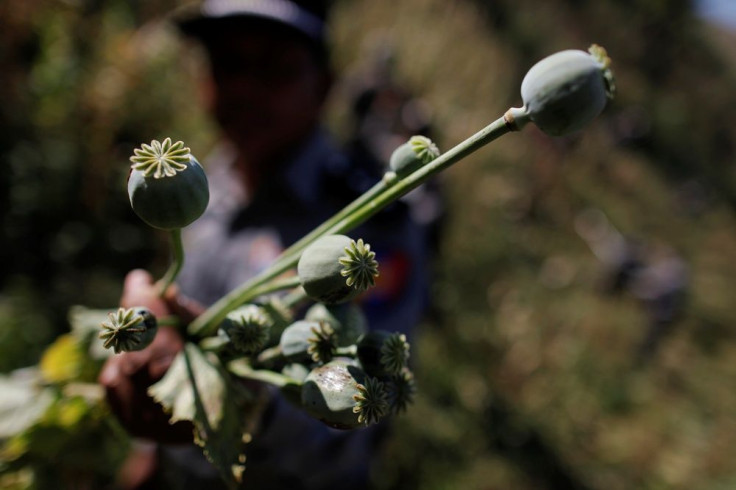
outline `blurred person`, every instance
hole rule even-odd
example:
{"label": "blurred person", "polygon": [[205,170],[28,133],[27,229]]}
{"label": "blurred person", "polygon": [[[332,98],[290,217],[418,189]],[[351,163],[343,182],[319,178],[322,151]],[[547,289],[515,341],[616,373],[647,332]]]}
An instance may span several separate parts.
{"label": "blurred person", "polygon": [[[396,54],[389,35],[379,32],[372,37],[363,48],[364,53],[352,76],[347,77],[346,83],[350,98],[353,127],[347,143],[347,152],[353,160],[367,160],[366,165],[387,166],[394,149],[415,134],[432,138],[432,110],[427,102],[411,93],[398,79],[395,68]],[[412,219],[426,229],[431,256],[438,251],[445,212],[444,196],[437,175],[402,197],[403,201],[408,204]]]}
{"label": "blurred person", "polygon": [[[326,38],[328,7],[324,1],[294,0],[205,0],[196,10],[179,12],[175,17],[182,32],[203,45],[210,64],[205,103],[222,130],[222,142],[205,162],[210,182],[210,204],[202,218],[184,230],[186,261],[176,285],[163,300],[157,297],[151,275],[144,271],[132,271],[125,280],[121,306],[147,306],[158,316],[176,314],[186,320],[268,266],[280,252],[374,184],[384,169],[368,159],[351,159],[339,150],[319,123],[332,82]],[[125,488],[225,488],[217,473],[192,442],[191,424],[181,422],[171,425],[162,410],[145,394],[148,386],[162,377],[184,342],[177,332],[163,326],[152,345],[143,351],[112,356],[99,375],[111,406],[121,423],[142,443],[122,470]],[[276,391],[262,386],[258,391],[268,397],[251,443],[247,444],[244,486],[268,489],[298,489],[367,488],[369,472],[386,423],[353,431],[334,431],[285,401]],[[350,235],[364,238],[376,252],[381,274],[375,287],[362,301],[371,327],[411,334],[426,305],[425,240],[423,228],[414,223],[405,204],[397,201]]]}

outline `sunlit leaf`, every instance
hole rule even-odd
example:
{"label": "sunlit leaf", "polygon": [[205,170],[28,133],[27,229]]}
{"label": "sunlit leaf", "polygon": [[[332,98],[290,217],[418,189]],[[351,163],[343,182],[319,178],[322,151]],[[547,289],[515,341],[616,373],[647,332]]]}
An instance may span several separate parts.
{"label": "sunlit leaf", "polygon": [[0,439],[5,439],[15,435],[25,430],[39,420],[52,402],[54,397],[51,389],[41,387],[38,383],[40,377],[37,369],[28,369],[15,371],[10,376],[0,376],[0,420]]}
{"label": "sunlit leaf", "polygon": [[244,468],[245,457],[243,453],[244,444],[247,439],[247,414],[258,408],[244,388],[235,384],[214,356],[210,357],[193,344],[188,344],[185,348],[175,359],[164,378],[149,388],[149,394],[171,413],[171,421],[186,420],[193,421],[196,428],[196,442],[202,447],[206,456],[218,469],[225,480],[234,484],[240,481]]}
{"label": "sunlit leaf", "polygon": [[78,378],[84,366],[84,354],[81,349],[78,340],[70,334],[66,334],[58,337],[46,350],[43,355],[40,362],[40,371],[42,376],[46,381],[54,383],[61,383],[70,381]]}
{"label": "sunlit leaf", "polygon": [[[81,397],[62,398],[58,403],[54,404],[53,409],[47,415],[44,421],[48,424],[52,424],[65,429],[72,429],[80,423],[89,413],[91,408],[87,401]],[[54,417],[49,417],[50,414]]]}
{"label": "sunlit leaf", "polygon": [[225,396],[226,383],[220,370],[213,360],[208,359],[196,346],[188,344],[185,349],[175,358],[166,374],[160,381],[149,388],[149,394],[170,413],[172,423],[180,420],[195,421],[198,414],[195,403],[195,391],[192,380],[196,386],[196,392],[199,398],[196,402],[202,406],[208,424],[214,429],[218,428],[222,415],[222,406]]}
{"label": "sunlit leaf", "polygon": [[108,314],[117,308],[101,309],[93,309],[78,305],[70,307],[68,314],[68,319],[70,326],[72,335],[85,345],[89,344],[89,354],[92,359],[101,360],[108,358],[112,355],[112,351],[104,348],[98,337],[100,331],[100,327],[103,322],[108,320]]}

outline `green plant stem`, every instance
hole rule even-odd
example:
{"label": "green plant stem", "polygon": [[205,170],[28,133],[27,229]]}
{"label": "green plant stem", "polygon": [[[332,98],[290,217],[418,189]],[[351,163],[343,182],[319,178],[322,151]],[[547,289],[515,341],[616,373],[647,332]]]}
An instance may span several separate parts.
{"label": "green plant stem", "polygon": [[170,326],[178,328],[181,324],[180,319],[176,316],[172,315],[170,316],[166,316],[157,318],[157,323],[159,327],[164,326]]}
{"label": "green plant stem", "polygon": [[228,363],[227,368],[230,372],[241,378],[249,379],[267,383],[280,388],[283,388],[289,385],[299,386],[301,383],[294,379],[279,373],[273,371],[262,369],[254,369],[243,359],[239,359]]}
{"label": "green plant stem", "polygon": [[[285,359],[279,345],[264,350],[258,355],[257,360],[258,364],[268,364],[269,362],[283,360]],[[357,345],[350,345],[343,347],[336,347],[334,354],[336,356],[356,358],[357,354]]]}
{"label": "green plant stem", "polygon": [[337,213],[314,229],[289,247],[279,257],[278,262],[290,263],[294,256],[298,254],[318,238],[326,234],[335,225],[365,205],[384,192],[390,185],[382,179],[370,189],[360,196]]}
{"label": "green plant stem", "polygon": [[350,345],[343,347],[338,347],[335,351],[336,356],[344,357],[348,357],[355,358],[357,355],[357,345]]}
{"label": "green plant stem", "polygon": [[298,307],[309,299],[304,289],[300,287],[295,289],[283,298],[282,299],[282,304],[287,308],[291,310]]}
{"label": "green plant stem", "polygon": [[263,288],[267,286],[268,282],[290,268],[284,265],[277,267],[275,263],[274,265],[262,273],[247,281],[234,290],[222,297],[192,322],[188,327],[188,334],[192,336],[202,337],[211,335],[225,317],[229,311],[267,292],[263,292]]}
{"label": "green plant stem", "polygon": [[184,263],[184,254],[180,228],[170,230],[170,235],[172,251],[173,256],[172,261],[165,275],[159,280],[157,285],[159,292],[159,296],[163,297],[168,289],[175,280],[182,268]]}
{"label": "green plant stem", "polygon": [[[336,224],[340,222],[354,212],[364,206],[387,189],[387,184],[382,180],[347,206],[282,252],[273,264],[261,274],[253,278],[220,299],[189,326],[189,335],[204,336],[211,335],[213,330],[230,310],[265,293],[257,289],[296,265],[303,250],[310,244],[325,234]],[[294,305],[302,301],[305,297],[293,296]]]}
{"label": "green plant stem", "polygon": [[381,181],[368,191],[289,248],[284,251],[271,267],[246,282],[220,299],[189,325],[188,334],[199,337],[211,335],[228,312],[232,309],[263,294],[263,288],[272,280],[284,272],[296,266],[301,251],[317,239],[325,235],[346,232],[361,224],[389,204],[418,186],[429,178],[506,133],[516,130],[521,126],[501,117],[488,126],[441,155],[431,162],[392,184]]}
{"label": "green plant stem", "polygon": [[272,280],[264,284],[261,284],[258,288],[253,290],[253,295],[250,299],[260,296],[284,290],[300,287],[301,284],[298,276],[291,276],[289,277]]}
{"label": "green plant stem", "polygon": [[330,228],[326,230],[325,234],[333,234],[344,233],[358,226],[366,221],[389,204],[419,186],[431,177],[501,136],[516,129],[513,125],[508,124],[505,118],[501,117],[485,128],[441,155],[434,160],[408,175],[379,195],[367,205],[359,208],[354,212],[333,224]]}
{"label": "green plant stem", "polygon": [[188,334],[192,336],[203,337],[213,334],[228,312],[249,301],[261,296],[286,289],[294,288],[300,285],[299,278],[294,276],[283,279],[274,279],[288,268],[280,269],[270,268],[260,275],[223,297],[190,324],[188,328]]}
{"label": "green plant stem", "polygon": [[258,364],[266,364],[272,361],[284,359],[282,351],[280,345],[276,345],[264,350],[258,355],[256,359]]}
{"label": "green plant stem", "polygon": [[[204,403],[201,397],[190,355],[187,351],[187,345],[182,351],[184,357],[187,373],[192,390],[195,413],[193,420],[201,425],[201,429],[209,440],[214,431],[209,422],[207,411],[204,406]],[[231,490],[237,490],[238,484],[234,479],[232,473],[228,472],[219,462],[215,460],[217,468],[220,472],[222,479]]]}
{"label": "green plant stem", "polygon": [[218,336],[205,337],[199,344],[199,347],[202,351],[217,352],[221,351],[229,345],[229,340],[225,338]]}

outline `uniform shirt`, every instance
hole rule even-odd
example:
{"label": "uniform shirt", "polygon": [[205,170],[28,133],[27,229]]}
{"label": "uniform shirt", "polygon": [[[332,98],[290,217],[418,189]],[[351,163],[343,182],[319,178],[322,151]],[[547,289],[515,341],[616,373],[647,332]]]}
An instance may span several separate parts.
{"label": "uniform shirt", "polygon": [[[321,130],[316,132],[297,155],[282,167],[252,195],[247,194],[233,168],[234,155],[223,147],[206,164],[210,186],[210,203],[204,215],[184,231],[186,260],[178,282],[183,293],[205,304],[212,303],[270,265],[282,249],[299,239],[373,185],[381,176],[376,169],[358,166],[337,149],[328,136]],[[255,439],[246,448],[247,462],[243,480],[255,488],[298,489],[362,488],[367,482],[371,455],[385,423],[365,429],[340,431],[328,428],[289,403],[274,390]],[[405,203],[394,203],[348,235],[355,239],[363,238],[377,254],[380,275],[376,285],[362,301],[371,328],[402,332],[408,335],[420,319],[426,303],[425,231],[411,220]],[[175,488],[213,488],[211,467],[192,463],[192,448],[168,448],[163,455],[169,463],[184,466],[190,474]]]}

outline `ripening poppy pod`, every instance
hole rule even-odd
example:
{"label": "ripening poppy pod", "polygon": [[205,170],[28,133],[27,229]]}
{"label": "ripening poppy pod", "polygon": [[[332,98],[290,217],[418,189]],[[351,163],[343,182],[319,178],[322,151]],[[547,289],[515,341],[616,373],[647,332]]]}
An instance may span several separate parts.
{"label": "ripening poppy pod", "polygon": [[163,143],[152,141],[150,145],[143,144],[130,159],[133,163],[128,179],[128,192],[131,205],[135,213],[145,222],[152,227],[165,230],[173,230],[185,227],[201,216],[206,209],[209,199],[208,181],[203,168],[181,141],[173,144],[168,137]]}
{"label": "ripening poppy pod", "polygon": [[383,383],[366,375],[355,360],[339,358],[312,370],[305,379],[301,391],[301,401],[307,413],[331,427],[339,429],[351,429],[377,422],[389,412],[388,394]]}
{"label": "ripening poppy pod", "polygon": [[293,323],[286,328],[282,334],[279,342],[279,346],[282,356],[289,361],[300,362],[305,362],[311,359],[310,347],[313,345],[313,340],[315,337],[315,332],[319,331],[321,324],[317,321],[300,320]]}
{"label": "ripening poppy pod", "polygon": [[378,274],[378,264],[375,260],[375,252],[370,250],[370,246],[360,238],[357,242],[344,235],[327,235],[318,239],[304,250],[297,264],[297,272],[303,288],[308,296],[316,301],[326,304],[336,304],[345,302],[354,298],[363,291],[374,285],[375,278]]}
{"label": "ripening poppy pod", "polygon": [[381,376],[398,375],[408,364],[410,346],[406,339],[405,335],[381,330],[374,330],[361,337],[357,344],[357,357],[366,372],[373,376]]}
{"label": "ripening poppy pod", "polygon": [[556,53],[540,61],[529,70],[521,83],[521,93],[524,104],[523,111],[514,110],[513,116],[522,124],[523,117],[527,117],[546,133],[552,136],[560,136],[579,130],[602,112],[609,98],[613,98],[614,88],[613,76],[609,67],[610,60],[603,48],[593,45],[588,52],[577,50],[567,50]]}
{"label": "ripening poppy pod", "polygon": [[101,323],[102,331],[98,337],[104,341],[103,346],[107,348],[112,348],[115,353],[136,351],[144,349],[151,344],[155,337],[158,329],[158,324],[157,320],[151,311],[144,307],[138,307],[126,309],[121,307],[116,312],[108,314],[108,321]]}
{"label": "ripening poppy pod", "polygon": [[263,348],[266,344],[269,338],[269,333],[271,326],[271,320],[264,310],[260,306],[248,304],[229,312],[219,327],[218,334],[229,341],[236,350],[248,354],[254,354]]}

